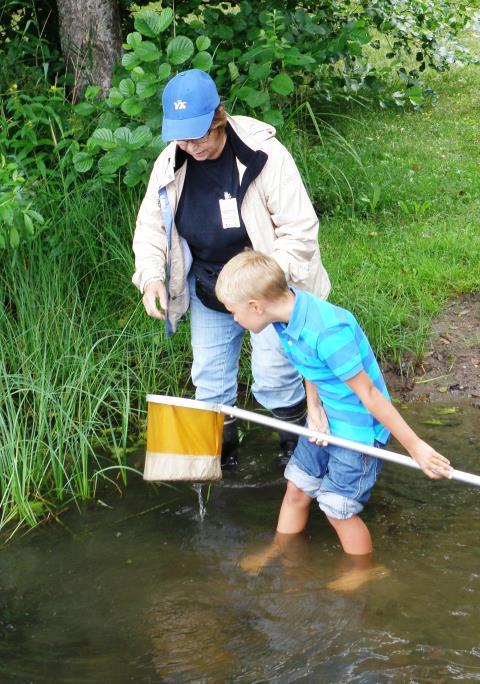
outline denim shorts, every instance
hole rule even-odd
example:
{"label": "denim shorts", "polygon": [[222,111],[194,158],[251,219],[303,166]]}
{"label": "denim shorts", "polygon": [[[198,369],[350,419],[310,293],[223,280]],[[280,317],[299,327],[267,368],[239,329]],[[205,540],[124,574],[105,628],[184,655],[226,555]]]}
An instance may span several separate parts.
{"label": "denim shorts", "polygon": [[[311,498],[316,498],[320,508],[327,516],[337,519],[347,519],[361,512],[364,504],[368,499],[381,467],[380,459],[355,451],[333,445],[322,446],[309,442],[307,438],[300,437],[295,451],[286,467],[284,476]],[[375,446],[382,448],[381,443],[375,441]]]}

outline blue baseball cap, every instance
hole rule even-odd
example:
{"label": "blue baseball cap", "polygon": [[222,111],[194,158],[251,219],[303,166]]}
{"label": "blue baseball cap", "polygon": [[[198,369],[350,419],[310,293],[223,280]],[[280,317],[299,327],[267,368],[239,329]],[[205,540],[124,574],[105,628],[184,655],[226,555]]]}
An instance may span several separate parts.
{"label": "blue baseball cap", "polygon": [[205,135],[210,127],[216,110],[220,103],[220,99],[213,79],[204,71],[197,69],[191,69],[178,74],[168,82],[163,92],[162,98],[163,112],[162,137],[164,141],[196,139]]}

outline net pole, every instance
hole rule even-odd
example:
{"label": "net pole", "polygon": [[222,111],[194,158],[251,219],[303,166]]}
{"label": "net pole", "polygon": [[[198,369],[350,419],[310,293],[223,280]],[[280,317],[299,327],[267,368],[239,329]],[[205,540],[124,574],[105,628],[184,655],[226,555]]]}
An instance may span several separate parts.
{"label": "net pole", "polygon": [[[287,431],[300,436],[323,440],[331,444],[370,455],[389,462],[420,470],[422,470],[414,459],[405,455],[369,445],[363,444],[294,424],[240,408],[218,404],[214,404],[214,410],[235,417],[267,426],[277,430]],[[451,478],[458,481],[480,487],[480,476],[459,470],[453,469]]]}

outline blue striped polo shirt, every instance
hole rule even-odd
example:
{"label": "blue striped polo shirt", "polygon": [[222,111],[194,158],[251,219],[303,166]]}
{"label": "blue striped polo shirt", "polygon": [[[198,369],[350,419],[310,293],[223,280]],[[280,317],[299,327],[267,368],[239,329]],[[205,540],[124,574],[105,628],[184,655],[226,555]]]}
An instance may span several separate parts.
{"label": "blue striped polo shirt", "polygon": [[379,391],[389,400],[389,396],[383,377],[368,340],[351,312],[320,299],[310,293],[291,288],[295,295],[295,302],[289,323],[273,323],[284,349],[290,361],[303,377],[316,384],[328,418],[331,434],[370,445],[376,440],[385,445],[390,433],[363,405],[360,399],[345,382],[364,370]]}

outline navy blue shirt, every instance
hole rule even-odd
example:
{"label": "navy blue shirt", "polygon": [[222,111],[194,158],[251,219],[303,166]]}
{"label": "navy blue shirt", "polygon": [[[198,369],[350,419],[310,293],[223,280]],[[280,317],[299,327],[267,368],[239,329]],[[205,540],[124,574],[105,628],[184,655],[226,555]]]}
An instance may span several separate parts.
{"label": "navy blue shirt", "polygon": [[188,242],[193,258],[208,262],[226,263],[229,259],[239,253],[250,242],[239,210],[240,228],[223,228],[220,210],[219,199],[237,198],[239,194],[239,177],[237,163],[228,139],[219,159],[199,161],[188,155],[185,181],[175,217],[176,225],[179,233]]}
{"label": "navy blue shirt", "polygon": [[237,162],[230,142],[228,138],[219,159],[199,161],[187,154],[187,166],[184,184],[175,217],[175,221],[178,232],[188,243],[193,259],[192,269],[197,278],[197,294],[205,305],[218,310],[225,311],[214,295],[213,291],[218,273],[228,260],[239,253],[247,246],[251,244],[240,213],[240,207],[237,203],[240,226],[236,228],[223,228],[219,199],[239,198],[240,186]]}

